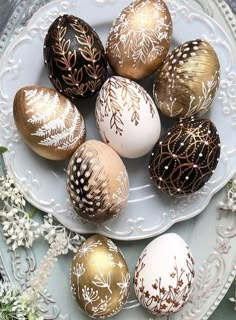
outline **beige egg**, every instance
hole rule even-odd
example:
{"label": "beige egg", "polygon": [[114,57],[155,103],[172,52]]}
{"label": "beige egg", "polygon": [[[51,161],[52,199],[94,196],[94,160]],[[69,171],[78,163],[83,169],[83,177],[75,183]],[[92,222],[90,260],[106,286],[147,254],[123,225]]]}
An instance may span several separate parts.
{"label": "beige egg", "polygon": [[172,37],[172,22],[170,13],[163,0],[138,0],[131,3],[130,5],[123,9],[119,16],[114,22],[111,30],[108,36],[106,47],[107,58],[111,67],[116,74],[135,80],[141,79],[155,72],[164,59],[169,49]]}
{"label": "beige egg", "polygon": [[72,293],[80,308],[89,316],[96,319],[102,318],[103,319],[114,315],[120,311],[126,302],[128,297],[130,284],[130,275],[127,265],[121,252],[117,246],[109,239],[100,235],[95,235],[88,238],[79,248],[76,255],[73,259],[71,270],[71,278],[70,280]]}
{"label": "beige egg", "polygon": [[216,53],[213,47],[208,42],[201,40],[193,40],[185,43],[173,50],[167,57],[158,71],[154,86],[154,99],[158,107],[164,115],[174,118],[186,118],[194,115],[201,116],[209,110],[219,85],[220,71],[220,64]]}
{"label": "beige egg", "polygon": [[42,157],[52,160],[62,160],[71,156],[74,152],[85,140],[85,125],[84,120],[81,114],[73,104],[66,98],[54,90],[46,87],[34,86],[29,86],[19,89],[15,96],[13,107],[13,113],[16,126],[21,135],[30,148]]}
{"label": "beige egg", "polygon": [[67,176],[67,188],[71,202],[75,210],[80,216],[86,220],[98,223],[103,222],[117,216],[126,205],[128,200],[129,184],[127,171],[121,159],[115,151],[104,143],[96,140],[88,140],[76,150],[68,165]]}

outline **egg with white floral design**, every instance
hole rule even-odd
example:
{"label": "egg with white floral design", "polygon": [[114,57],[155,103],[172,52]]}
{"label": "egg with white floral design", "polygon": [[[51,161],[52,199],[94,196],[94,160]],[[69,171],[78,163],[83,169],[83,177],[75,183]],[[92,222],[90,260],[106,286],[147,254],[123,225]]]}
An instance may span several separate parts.
{"label": "egg with white floral design", "polygon": [[145,248],[139,258],[135,268],[134,281],[134,287],[135,293],[141,305],[154,315],[162,316],[177,312],[187,303],[193,288],[194,276],[194,260],[189,248],[185,241],[178,235],[174,233],[168,233],[158,237],[149,243]]}
{"label": "egg with white floral design", "polygon": [[128,298],[130,283],[130,276],[128,268],[124,258],[119,248],[109,239],[101,235],[93,235],[82,243],[73,259],[71,270],[70,280],[72,293],[81,310],[93,319],[104,319],[118,313],[124,306]]}
{"label": "egg with white floral design", "polygon": [[136,0],[123,9],[120,14],[113,23],[112,28],[108,36],[106,47],[106,51],[109,63],[114,72],[118,75],[126,77],[135,80],[141,79],[150,75],[157,70],[168,52],[171,43],[172,35],[172,20],[168,8],[163,0]]}
{"label": "egg with white floral design", "polygon": [[103,85],[96,100],[96,121],[99,132],[104,142],[113,148],[120,156],[128,158],[137,158],[146,155],[153,147],[159,138],[161,129],[161,124],[159,114],[154,102],[146,90],[134,81],[123,77],[115,76],[111,76]]}

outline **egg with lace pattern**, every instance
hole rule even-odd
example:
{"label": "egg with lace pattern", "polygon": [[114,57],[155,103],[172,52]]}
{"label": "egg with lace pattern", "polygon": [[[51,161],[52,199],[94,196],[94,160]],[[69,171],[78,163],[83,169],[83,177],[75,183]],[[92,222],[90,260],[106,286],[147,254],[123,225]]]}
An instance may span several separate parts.
{"label": "egg with lace pattern", "polygon": [[18,90],[14,98],[13,107],[13,115],[16,126],[21,136],[30,148],[39,155],[50,160],[63,160],[70,157],[74,152],[85,140],[86,131],[85,127],[85,123],[82,115],[75,106],[67,98],[60,94],[55,90],[50,88],[38,86],[28,86]]}
{"label": "egg with lace pattern", "polygon": [[192,194],[202,188],[209,180],[214,173],[219,162],[221,149],[219,133],[216,127],[212,121],[208,119],[196,118],[195,120],[193,117],[189,119],[183,119],[163,133],[159,140],[154,147],[151,153],[149,163],[149,168],[150,178],[159,190],[167,193],[172,196],[178,196]]}
{"label": "egg with lace pattern", "polygon": [[93,319],[105,319],[114,315],[121,311],[127,300],[130,286],[130,277],[129,270],[121,251],[111,240],[101,235],[93,235],[88,238],[82,243],[73,259],[70,276],[70,281],[72,293],[81,310]]}
{"label": "egg with lace pattern", "polygon": [[44,43],[44,59],[50,81],[59,92],[71,99],[78,99],[78,98],[90,96],[100,89],[101,85],[105,81],[107,73],[107,61],[103,45],[98,35],[92,27],[85,21],[72,15],[64,14],[66,15],[59,16],[50,26],[46,35]]}

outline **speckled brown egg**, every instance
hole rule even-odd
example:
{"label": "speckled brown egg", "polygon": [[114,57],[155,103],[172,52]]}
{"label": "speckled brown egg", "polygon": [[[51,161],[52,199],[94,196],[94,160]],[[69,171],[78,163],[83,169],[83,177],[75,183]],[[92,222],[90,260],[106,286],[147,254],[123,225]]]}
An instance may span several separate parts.
{"label": "speckled brown egg", "polygon": [[50,88],[38,86],[28,86],[18,90],[15,96],[13,106],[13,113],[16,126],[20,134],[31,149],[44,158],[52,160],[62,160],[71,156],[74,152],[85,140],[86,133],[84,120],[81,114],[78,110],[67,98],[60,94],[55,90]]}
{"label": "speckled brown egg", "polygon": [[194,115],[201,116],[209,110],[219,85],[220,73],[220,64],[216,53],[213,47],[208,42],[201,40],[193,40],[185,43],[173,50],[167,57],[158,71],[154,86],[154,99],[158,107],[164,115],[174,118],[186,118]]}
{"label": "speckled brown egg", "polygon": [[113,23],[113,25],[108,37],[106,48],[107,55],[110,66],[116,74],[122,76],[135,80],[141,79],[155,72],[164,59],[169,49],[172,37],[172,22],[170,13],[166,5],[163,0],[138,0],[133,2],[125,8],[122,11],[117,19]]}
{"label": "speckled brown egg", "polygon": [[129,270],[121,251],[119,249],[111,240],[101,235],[93,235],[84,241],[79,248],[72,262],[70,282],[73,295],[81,310],[93,319],[106,319],[118,313],[122,309],[126,302],[128,297],[130,284],[130,277]]}
{"label": "speckled brown egg", "polygon": [[126,205],[128,198],[129,184],[127,171],[121,159],[113,149],[104,143],[96,140],[88,140],[80,147],[77,150],[72,157],[68,165],[67,176],[67,188],[71,202],[76,212],[84,219],[96,223],[100,223],[117,216]]}
{"label": "speckled brown egg", "polygon": [[149,170],[151,179],[161,191],[169,193],[171,195],[184,195],[193,193],[200,189],[211,177],[218,163],[220,155],[220,139],[216,128],[212,121],[205,119],[191,119],[182,120],[164,133],[155,146],[151,154],[149,165]]}
{"label": "speckled brown egg", "polygon": [[51,25],[45,38],[44,47],[44,56],[49,78],[53,85],[59,92],[68,97],[73,99],[76,98],[89,96],[98,90],[99,90],[106,78],[107,72],[107,61],[102,43],[98,35],[91,26],[81,19],[71,15],[64,15],[58,17]]}

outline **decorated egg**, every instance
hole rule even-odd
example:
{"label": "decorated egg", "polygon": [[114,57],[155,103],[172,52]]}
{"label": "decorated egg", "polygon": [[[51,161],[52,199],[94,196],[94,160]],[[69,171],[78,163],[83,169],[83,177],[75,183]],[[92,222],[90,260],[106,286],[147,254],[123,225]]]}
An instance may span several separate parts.
{"label": "decorated egg", "polygon": [[95,140],[88,140],[76,150],[69,162],[67,173],[67,188],[71,202],[76,212],[84,219],[91,222],[100,223],[117,216],[126,205],[128,200],[129,184],[127,171],[121,159],[114,150],[102,142]]}
{"label": "decorated egg", "polygon": [[172,22],[170,13],[166,5],[163,0],[136,0],[122,10],[119,16],[114,22],[111,30],[108,36],[106,47],[107,58],[111,67],[117,75],[120,75],[134,80],[141,79],[155,72],[164,59],[170,47],[172,36]]}
{"label": "decorated egg", "polygon": [[93,30],[91,26],[84,21],[72,15],[64,15],[58,17],[51,25],[45,38],[44,47],[44,57],[47,68],[49,78],[55,88],[64,95],[72,99],[91,95],[98,90],[99,90],[106,78],[107,72],[107,61],[104,48],[97,33]]}
{"label": "decorated egg", "polygon": [[135,268],[134,279],[134,291],[141,305],[154,315],[163,316],[179,311],[189,299],[193,287],[194,277],[194,260],[189,248],[183,239],[175,233],[168,233],[158,237],[149,243],[145,248],[139,258]]}
{"label": "decorated egg", "polygon": [[153,147],[159,138],[161,126],[159,115],[154,102],[146,91],[137,83],[129,79],[117,76],[113,76],[104,83],[97,98],[96,105],[96,120],[98,129],[103,140],[105,142],[115,150],[121,156],[129,158],[136,158],[147,154]]}
{"label": "decorated egg", "polygon": [[37,86],[30,86],[19,89],[15,96],[13,107],[13,113],[16,126],[21,135],[30,148],[42,157],[52,160],[62,160],[71,156],[74,152],[85,140],[85,125],[84,120],[81,114],[73,104],[65,97],[53,89]]}
{"label": "decorated egg", "polygon": [[109,239],[100,235],[93,235],[86,240],[79,248],[73,260],[71,270],[71,289],[74,297],[82,311],[83,311],[89,316],[95,319],[104,319],[118,313],[126,303],[128,297],[130,284],[130,276],[128,268],[124,258],[118,247]]}
{"label": "decorated egg", "polygon": [[213,122],[208,119],[196,119],[192,118],[183,120],[167,130],[161,137],[153,149],[150,158],[149,165],[150,177],[159,189],[172,195],[184,195],[193,193],[200,189],[211,177],[218,163],[220,155],[220,140],[218,132]]}
{"label": "decorated egg", "polygon": [[154,99],[158,107],[164,115],[174,118],[183,118],[195,115],[201,116],[209,110],[219,85],[220,73],[220,64],[216,53],[213,47],[208,42],[201,40],[195,40],[193,41],[189,41],[174,49],[167,57],[158,71],[154,86]]}

